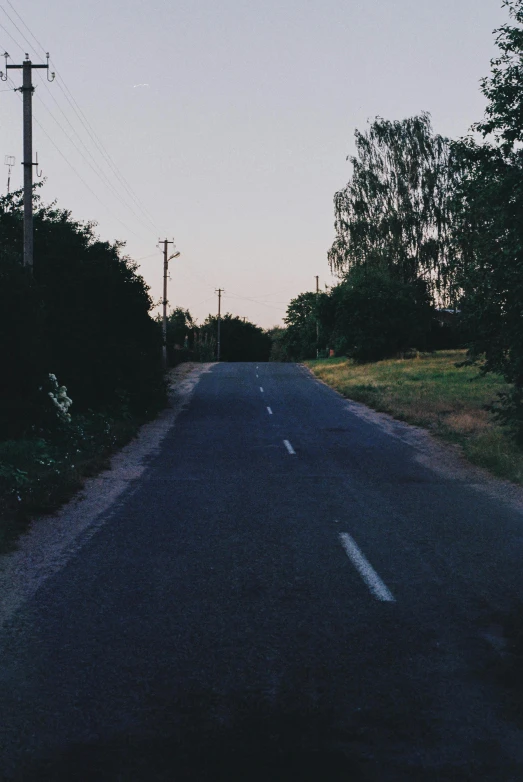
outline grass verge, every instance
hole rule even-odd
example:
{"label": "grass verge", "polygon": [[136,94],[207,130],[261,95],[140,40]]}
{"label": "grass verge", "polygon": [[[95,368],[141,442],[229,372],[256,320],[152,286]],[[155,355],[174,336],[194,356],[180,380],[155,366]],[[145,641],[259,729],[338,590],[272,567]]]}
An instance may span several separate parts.
{"label": "grass verge", "polygon": [[446,440],[459,445],[470,462],[486,468],[497,476],[523,484],[523,452],[514,443],[506,430],[494,421],[485,408],[496,399],[498,393],[509,388],[503,379],[493,374],[482,376],[478,367],[456,365],[465,360],[465,351],[453,350],[421,355],[412,359],[392,359],[369,364],[357,365],[346,357],[305,362],[316,376],[348,398],[361,402],[378,411],[389,413],[396,418],[428,429],[434,434]]}
{"label": "grass verge", "polygon": [[32,517],[53,512],[70,499],[82,486],[85,479],[95,475],[108,467],[110,455],[132,439],[145,419],[139,419],[131,416],[111,417],[99,414],[73,416],[70,424],[62,427],[60,431],[38,437],[0,442],[0,555],[14,549],[16,540],[27,528]]}

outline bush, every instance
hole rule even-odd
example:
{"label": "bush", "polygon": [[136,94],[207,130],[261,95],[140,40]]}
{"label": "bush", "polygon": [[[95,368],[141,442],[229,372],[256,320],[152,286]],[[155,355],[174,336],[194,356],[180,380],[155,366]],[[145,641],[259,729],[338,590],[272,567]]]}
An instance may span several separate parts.
{"label": "bush", "polygon": [[[237,316],[227,313],[221,318],[220,331],[220,357],[222,361],[239,362],[252,362],[259,361],[264,362],[269,360],[272,344],[270,335],[258,326]],[[208,343],[214,345],[214,340],[217,333],[217,317],[209,315],[205,322],[200,328],[200,339],[208,338]],[[206,360],[213,360],[214,357]]]}
{"label": "bush", "polygon": [[34,271],[33,277],[22,266],[22,207],[20,193],[0,198],[0,334],[0,357],[3,379],[0,392],[0,439],[26,436],[43,426],[41,388],[52,371],[68,389],[78,412],[96,411],[115,412],[128,411],[139,416],[148,415],[162,404],[165,397],[161,359],[161,328],[149,315],[152,303],[145,283],[132,260],[122,254],[122,244],[102,242],[95,236],[93,224],[75,222],[67,211],[41,205],[36,199]]}
{"label": "bush", "polygon": [[420,280],[413,284],[405,283],[391,276],[389,272],[380,268],[353,268],[343,283],[331,291],[334,326],[330,341],[338,352],[342,352],[358,362],[368,362],[396,356],[412,349],[424,350],[428,348],[433,310],[426,285]]}

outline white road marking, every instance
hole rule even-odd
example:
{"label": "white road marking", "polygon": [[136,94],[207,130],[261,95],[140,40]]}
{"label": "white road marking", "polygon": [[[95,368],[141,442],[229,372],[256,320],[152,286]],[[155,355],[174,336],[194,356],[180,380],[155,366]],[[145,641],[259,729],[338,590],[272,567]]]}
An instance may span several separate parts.
{"label": "white road marking", "polygon": [[290,455],[295,455],[295,452],[292,446],[288,440],[283,440],[284,444],[287,450]]}
{"label": "white road marking", "polygon": [[263,393],[264,393],[264,391],[263,387],[260,387],[260,392]]}
{"label": "white road marking", "polygon": [[273,414],[272,411],[271,407],[268,406],[267,409],[269,415],[272,415]]}
{"label": "white road marking", "polygon": [[256,378],[259,378],[259,376],[257,372],[256,374]]}
{"label": "white road marking", "polygon": [[354,541],[348,533],[340,533],[339,537],[347,555],[366,583],[370,590],[377,599],[384,602],[395,602],[395,598],[390,591],[364,556]]}

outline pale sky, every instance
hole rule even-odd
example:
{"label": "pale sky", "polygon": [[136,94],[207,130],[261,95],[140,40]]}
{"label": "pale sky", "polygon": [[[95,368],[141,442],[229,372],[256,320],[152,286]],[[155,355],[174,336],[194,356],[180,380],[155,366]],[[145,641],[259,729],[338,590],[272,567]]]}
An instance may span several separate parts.
{"label": "pale sky", "polygon": [[[490,71],[489,61],[496,53],[492,31],[509,18],[500,0],[225,0],[124,0],[92,0],[84,4],[63,0],[0,0],[0,48],[19,64],[27,51],[34,62],[44,62],[48,50],[58,79],[48,86],[36,70],[33,143],[46,179],[42,197],[72,211],[75,219],[96,221],[102,240],[126,240],[128,253],[135,258],[155,300],[161,298],[162,256],[156,245],[159,238],[174,238],[181,257],[170,263],[169,303],[189,309],[200,322],[218,307],[214,288],[226,289],[221,310],[245,317],[264,327],[279,325],[290,299],[314,287],[317,274],[321,285],[332,283],[326,255],[334,236],[333,194],[346,183],[352,171],[346,157],[354,152],[353,134],[377,115],[393,120],[429,110],[435,131],[454,138],[463,135],[483,114],[485,104],[478,81]],[[0,85],[0,157],[16,156],[10,189],[22,186],[22,117],[20,96]],[[0,170],[0,192],[6,192],[7,167]],[[9,71],[18,87],[22,71]],[[109,154],[119,176],[94,140]]]}

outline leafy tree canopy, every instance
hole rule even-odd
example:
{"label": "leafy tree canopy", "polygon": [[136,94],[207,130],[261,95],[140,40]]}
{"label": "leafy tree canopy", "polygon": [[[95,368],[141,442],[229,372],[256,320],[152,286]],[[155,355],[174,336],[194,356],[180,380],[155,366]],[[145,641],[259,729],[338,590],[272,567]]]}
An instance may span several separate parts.
{"label": "leafy tree canopy", "polygon": [[0,359],[3,369],[1,428],[11,431],[30,426],[38,406],[38,390],[49,373],[56,375],[74,401],[74,411],[100,410],[127,404],[132,411],[143,413],[158,403],[164,394],[161,366],[161,331],[149,314],[152,305],[147,286],[130,258],[122,254],[123,244],[100,241],[94,231],[94,224],[75,221],[68,212],[53,205],[45,206],[35,197],[35,227],[34,276],[22,267],[22,203],[21,192],[0,198],[0,333],[10,336],[0,342]]}
{"label": "leafy tree canopy", "polygon": [[289,303],[284,321],[287,328],[282,339],[286,355],[289,360],[298,360],[316,358],[317,342],[316,324],[317,320],[317,294],[310,292],[305,292],[298,296]]}
{"label": "leafy tree canopy", "polygon": [[473,127],[484,135],[484,143],[478,144],[471,137],[454,143],[453,156],[460,173],[454,206],[455,234],[458,261],[457,268],[458,280],[464,292],[462,308],[471,337],[470,354],[473,359],[485,357],[484,370],[499,372],[514,385],[512,392],[506,395],[499,411],[500,415],[514,426],[519,438],[523,440],[523,320],[521,316],[523,296],[523,152],[520,145],[523,140],[523,0],[505,0],[512,21],[496,31],[500,55],[491,61],[491,75],[482,81],[482,90],[488,102],[484,120]]}
{"label": "leafy tree canopy", "polygon": [[450,257],[452,246],[450,241],[448,205],[453,186],[449,165],[450,146],[447,139],[433,133],[428,113],[399,121],[390,121],[377,117],[365,133],[355,131],[357,155],[350,158],[353,168],[353,174],[347,185],[334,196],[336,238],[328,254],[331,269],[342,276],[353,268],[368,265],[382,268],[405,283],[413,283],[418,279],[423,279],[434,296],[441,299],[449,296],[452,284]]}
{"label": "leafy tree canopy", "polygon": [[[271,346],[271,338],[263,329],[251,322],[228,313],[222,316],[220,326],[221,342],[220,357],[222,361],[269,361]],[[206,333],[212,338],[214,344],[217,332],[217,316],[209,315],[200,329],[200,338],[205,338]]]}

